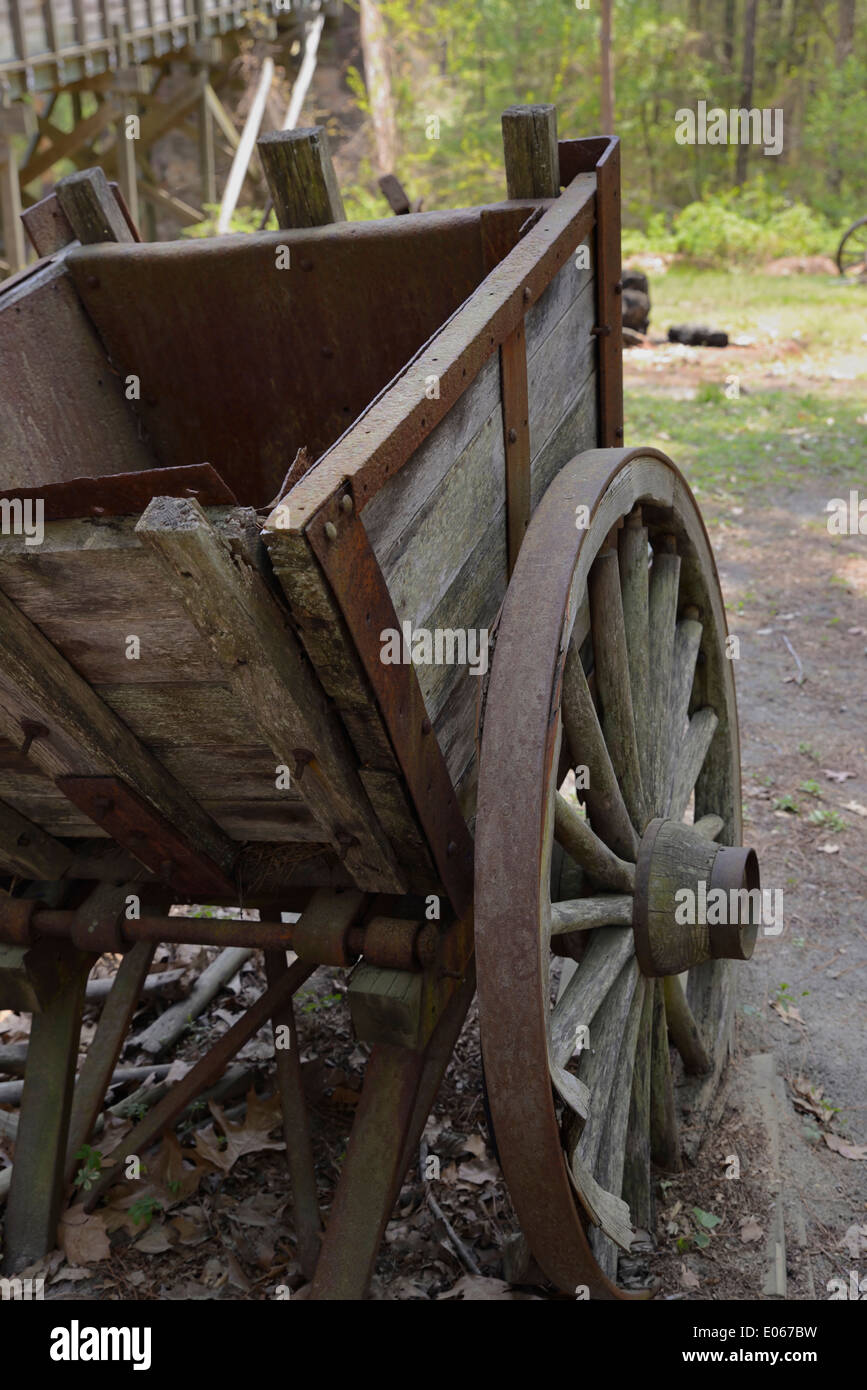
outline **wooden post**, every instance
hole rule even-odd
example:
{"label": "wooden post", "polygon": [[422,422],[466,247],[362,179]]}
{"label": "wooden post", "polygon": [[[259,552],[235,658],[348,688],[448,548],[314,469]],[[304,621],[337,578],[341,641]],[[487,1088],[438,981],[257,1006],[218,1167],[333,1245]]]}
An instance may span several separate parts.
{"label": "wooden post", "polygon": [[81,171],[67,177],[58,183],[56,193],[62,209],[82,245],[103,241],[130,242],[134,239],[102,169],[95,168]]}
{"label": "wooden post", "polygon": [[344,208],[332,162],[326,132],[322,126],[271,133],[262,137],[257,146],[265,172],[280,227],[285,229],[312,227],[346,220]]}
{"label": "wooden post", "polygon": [[[303,1273],[312,1280],[320,1250],[321,1222],[308,1114],[302,1087],[300,1054],[292,999],[288,998],[272,1015],[275,1043],[276,1068],[291,1185],[298,1257]],[[265,951],[264,956],[268,986],[276,985],[288,969],[285,951]]]}
{"label": "wooden post", "polygon": [[0,224],[2,228],[5,257],[12,275],[23,268],[26,263],[26,249],[23,226],[21,222],[21,203],[18,168],[11,139],[0,135]]}
{"label": "wooden post", "polygon": [[97,956],[77,950],[68,940],[44,942],[38,967],[50,996],[43,1010],[33,1015],[6,1224],[3,1273],[10,1276],[34,1262],[54,1247],[63,1192],[64,1166],[85,987],[88,974]]}
{"label": "wooden post", "polygon": [[208,69],[204,67],[200,69],[202,85],[202,91],[198,105],[198,122],[201,187],[200,201],[204,204],[217,204],[214,123],[208,93]]}
{"label": "wooden post", "polygon": [[121,100],[121,113],[116,128],[118,182],[133,221],[138,225],[139,221],[139,211],[136,162],[136,140],[129,135],[127,127],[127,117],[137,116],[137,103],[127,97]]}
{"label": "wooden post", "polygon": [[502,126],[508,194],[508,199],[531,198],[552,198],[558,196],[560,186],[556,118],[556,108],[549,104],[529,106],[512,106],[502,113]]}

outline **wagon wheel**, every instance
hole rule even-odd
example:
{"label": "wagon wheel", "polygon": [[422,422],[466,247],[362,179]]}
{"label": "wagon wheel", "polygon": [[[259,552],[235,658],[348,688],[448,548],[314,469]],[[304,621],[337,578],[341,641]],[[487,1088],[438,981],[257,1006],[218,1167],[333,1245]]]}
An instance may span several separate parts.
{"label": "wagon wheel", "polygon": [[855,222],[844,235],[838,248],[836,259],[839,271],[842,276],[859,276],[867,273],[867,217],[863,217]]}
{"label": "wagon wheel", "polygon": [[[738,848],[741,824],[737,718],[722,599],[707,537],[695,501],[672,462],[653,449],[585,452],[564,468],[547,491],[529,527],[504,604],[484,708],[476,839],[476,931],[481,1033],[487,1084],[500,1161],[520,1222],[538,1264],[558,1287],[571,1293],[585,1285],[594,1297],[630,1296],[616,1287],[618,1249],[629,1249],[634,1224],[652,1228],[651,1165],[679,1167],[679,1149],[667,1034],[674,1039],[688,1073],[718,1075],[729,1046],[728,957],[749,957],[757,927],[679,926],[674,915],[676,889],[705,880],[723,888],[759,886],[755,855]],[[581,961],[557,999],[559,969],[570,954]],[[576,768],[583,815],[566,771]],[[683,823],[691,808],[696,825]]]}

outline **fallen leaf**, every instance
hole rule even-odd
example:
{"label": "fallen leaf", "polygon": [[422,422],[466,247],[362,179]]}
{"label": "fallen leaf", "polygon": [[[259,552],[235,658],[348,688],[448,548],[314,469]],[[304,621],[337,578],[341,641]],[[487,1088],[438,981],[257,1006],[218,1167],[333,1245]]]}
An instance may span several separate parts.
{"label": "fallen leaf", "polygon": [[853,800],[847,803],[844,803],[844,809],[851,811],[863,817],[867,817],[867,807]]}
{"label": "fallen leaf", "polygon": [[681,1266],[681,1282],[684,1287],[689,1288],[696,1288],[700,1287],[700,1279],[684,1262]]}
{"label": "fallen leaf", "polygon": [[847,1248],[853,1261],[858,1261],[861,1255],[867,1253],[867,1225],[852,1224],[847,1230],[840,1243]]}
{"label": "fallen leaf", "polygon": [[696,1206],[691,1209],[697,1221],[704,1227],[711,1230],[720,1224],[721,1218]]}
{"label": "fallen leaf", "polygon": [[72,1266],[85,1266],[108,1258],[110,1251],[108,1236],[102,1213],[87,1213],[81,1204],[68,1209],[61,1217],[58,1233],[58,1243]]}
{"label": "fallen leaf", "polygon": [[830,780],[841,783],[850,778],[854,778],[855,774],[848,771],[836,771],[828,769],[823,769],[825,776]]}
{"label": "fallen leaf", "polygon": [[762,1228],[753,1217],[741,1218],[740,1229],[740,1237],[743,1243],[748,1243],[761,1238],[763,1234]]}
{"label": "fallen leaf", "polygon": [[134,1248],[141,1253],[150,1254],[161,1254],[171,1249],[175,1243],[169,1236],[168,1229],[161,1224],[152,1224],[140,1239],[134,1243]]}
{"label": "fallen leaf", "polygon": [[825,1132],[823,1136],[826,1143],[831,1150],[850,1160],[862,1161],[867,1159],[867,1145],[858,1145],[845,1141],[839,1136]]}
{"label": "fallen leaf", "polygon": [[506,1282],[499,1279],[465,1274],[450,1290],[438,1295],[438,1301],[450,1300],[471,1301],[509,1300],[518,1301],[537,1300],[538,1296],[519,1292]]}
{"label": "fallen leaf", "polygon": [[816,846],[818,852],[821,852],[829,854],[836,854],[840,852],[840,847],[837,845],[828,844],[824,845]]}
{"label": "fallen leaf", "polygon": [[485,1140],[481,1134],[475,1134],[467,1138],[465,1146],[466,1151],[472,1154],[477,1158],[482,1159],[486,1157],[487,1151]]}
{"label": "fallen leaf", "polygon": [[772,1009],[788,1024],[794,1022],[799,1023],[803,1025],[803,1020],[797,1008],[790,1006],[787,1008],[778,1002],[773,1002],[771,1005]]}
{"label": "fallen leaf", "polygon": [[65,1281],[75,1282],[92,1277],[92,1272],[88,1269],[75,1266],[63,1265],[49,1282],[52,1284]]}
{"label": "fallen leaf", "polygon": [[235,1124],[227,1119],[222,1108],[211,1100],[209,1107],[217,1123],[223,1131],[226,1139],[225,1147],[220,1147],[214,1124],[195,1135],[195,1147],[198,1155],[221,1171],[228,1172],[239,1158],[249,1153],[267,1150],[285,1150],[285,1143],[281,1140],[273,1140],[268,1137],[271,1130],[280,1127],[279,1098],[275,1096],[263,1102],[252,1088],[247,1097],[247,1111],[243,1123]]}
{"label": "fallen leaf", "polygon": [[177,1233],[177,1239],[180,1244],[193,1246],[201,1243],[208,1239],[210,1233],[204,1225],[183,1215],[178,1215],[171,1220],[170,1225]]}
{"label": "fallen leaf", "polygon": [[481,1185],[488,1182],[494,1182],[499,1179],[500,1173],[498,1166],[492,1161],[474,1160],[459,1165],[457,1175],[459,1180],[476,1185]]}

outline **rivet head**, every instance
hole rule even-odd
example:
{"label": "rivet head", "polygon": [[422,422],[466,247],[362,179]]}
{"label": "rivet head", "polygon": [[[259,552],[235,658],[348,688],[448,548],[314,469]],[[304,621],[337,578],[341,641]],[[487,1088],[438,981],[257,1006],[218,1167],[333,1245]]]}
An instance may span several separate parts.
{"label": "rivet head", "polygon": [[510,444],[516,443],[518,438],[516,429],[513,427],[508,430],[508,439]]}
{"label": "rivet head", "polygon": [[326,521],[324,528],[325,536],[330,541],[334,541],[337,537],[337,527],[330,521]]}
{"label": "rivet head", "polygon": [[353,500],[351,495],[347,493],[342,497],[340,505],[344,513],[349,514],[353,511]]}

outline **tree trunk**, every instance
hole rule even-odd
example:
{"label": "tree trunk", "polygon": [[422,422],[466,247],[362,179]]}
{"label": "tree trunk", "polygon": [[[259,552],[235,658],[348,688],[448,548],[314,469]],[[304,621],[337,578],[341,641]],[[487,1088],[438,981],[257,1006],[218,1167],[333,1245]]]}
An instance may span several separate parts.
{"label": "tree trunk", "polygon": [[601,0],[601,118],[603,133],[612,134],[614,130],[614,89],[612,39],[612,0]]}
{"label": "tree trunk", "polygon": [[[755,53],[755,37],[758,0],[746,0],[744,20],[744,34],[743,57],[741,75],[741,86],[740,107],[749,109],[752,105]],[[740,143],[737,148],[735,182],[739,187],[746,181],[749,147],[747,143]]]}
{"label": "tree trunk", "polygon": [[838,22],[835,49],[835,60],[838,68],[842,66],[853,50],[855,29],[855,6],[856,0],[838,0]]}
{"label": "tree trunk", "polygon": [[381,175],[394,172],[396,156],[396,127],[388,61],[388,43],[384,22],[375,0],[360,0],[360,33],[366,83],[374,135],[376,172]]}
{"label": "tree trunk", "polygon": [[732,75],[734,68],[734,58],[736,23],[736,0],[725,0],[723,32],[723,68],[726,73]]}

